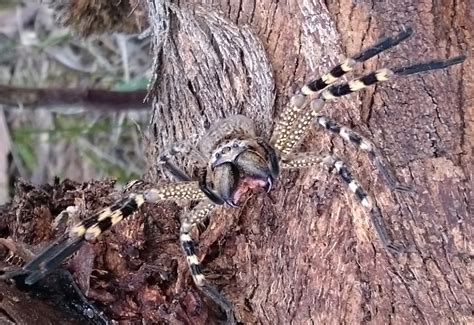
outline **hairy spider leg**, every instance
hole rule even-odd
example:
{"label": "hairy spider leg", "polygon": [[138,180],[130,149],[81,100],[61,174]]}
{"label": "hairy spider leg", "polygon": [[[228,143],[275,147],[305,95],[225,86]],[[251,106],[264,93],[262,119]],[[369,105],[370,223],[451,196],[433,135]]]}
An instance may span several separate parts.
{"label": "hairy spider leg", "polygon": [[215,303],[225,311],[227,318],[227,322],[233,323],[234,319],[232,304],[214,287],[207,283],[206,279],[202,271],[202,267],[198,258],[195,252],[195,246],[190,233],[193,228],[207,219],[209,214],[216,206],[216,204],[208,200],[206,200],[201,202],[182,218],[181,222],[180,237],[181,246],[186,256],[187,262],[195,285]]}
{"label": "hairy spider leg", "polygon": [[430,61],[418,63],[408,66],[392,69],[380,69],[374,72],[372,72],[362,77],[349,81],[349,82],[329,87],[321,93],[319,97],[323,98],[325,100],[329,100],[359,91],[378,82],[386,81],[398,76],[406,76],[426,71],[443,69],[453,65],[460,64],[466,59],[465,54],[447,59],[437,59]]}
{"label": "hairy spider leg", "polygon": [[99,235],[135,212],[146,202],[189,200],[204,200],[206,197],[199,188],[198,182],[185,182],[166,185],[158,189],[150,189],[141,194],[132,193],[109,207],[101,210],[73,227],[69,233],[62,236],[55,242],[44,250],[36,257],[22,268],[21,273],[28,274],[25,280],[25,284],[33,284],[50,272],[81,247],[83,243],[96,239]]}
{"label": "hairy spider leg", "polygon": [[368,153],[369,158],[374,166],[379,170],[387,182],[390,189],[393,190],[407,192],[411,192],[410,188],[399,183],[394,174],[386,162],[385,162],[380,150],[376,147],[374,143],[360,134],[330,118],[323,115],[316,115],[315,122],[316,126],[324,128],[334,133],[347,142],[351,143],[359,149]]}
{"label": "hairy spider leg", "polygon": [[405,27],[403,31],[392,37],[386,37],[379,40],[378,42],[363,50],[359,53],[347,59],[330,70],[330,72],[317,79],[309,81],[301,90],[301,93],[307,96],[318,92],[331,85],[347,73],[353,70],[356,65],[360,64],[377,55],[397,45],[406,40],[413,35],[413,29],[410,27]]}
{"label": "hairy spider leg", "polygon": [[353,177],[349,169],[343,161],[334,155],[321,155],[310,153],[299,153],[286,158],[282,162],[282,168],[287,169],[296,169],[315,166],[322,164],[333,170],[335,170],[338,175],[347,185],[352,193],[353,192],[357,200],[368,213],[370,215],[371,221],[384,248],[393,254],[399,253],[401,252],[401,248],[394,244],[388,235],[383,223],[381,214],[379,209],[370,196],[363,188],[359,182]]}
{"label": "hairy spider leg", "polygon": [[321,77],[310,81],[303,86],[290,100],[290,105],[286,107],[275,127],[272,139],[272,143],[274,143],[278,146],[283,146],[286,141],[286,137],[290,135],[292,126],[298,117],[299,113],[307,106],[307,96],[313,95],[331,85],[344,75],[353,70],[356,65],[360,64],[381,53],[399,44],[410,37],[413,33],[412,27],[406,27],[402,32],[392,37],[386,37],[381,39],[376,43],[358,53],[332,68],[329,72],[325,74]]}
{"label": "hairy spider leg", "polygon": [[397,76],[405,76],[422,72],[446,68],[452,65],[459,64],[465,60],[465,56],[461,55],[456,57],[444,60],[434,60],[394,69],[381,69],[345,83],[330,86],[324,90],[314,99],[310,103],[310,109],[303,111],[293,123],[288,134],[280,134],[280,138],[285,137],[282,141],[277,140],[274,147],[284,156],[290,154],[296,145],[301,141],[308,130],[309,126],[319,115],[326,102],[361,90],[376,83],[389,80]]}

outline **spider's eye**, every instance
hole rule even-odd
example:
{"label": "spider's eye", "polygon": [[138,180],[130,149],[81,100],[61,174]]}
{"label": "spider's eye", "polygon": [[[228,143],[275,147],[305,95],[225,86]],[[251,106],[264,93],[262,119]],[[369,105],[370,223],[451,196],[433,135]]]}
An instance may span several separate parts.
{"label": "spider's eye", "polygon": [[227,146],[225,147],[220,151],[223,153],[224,154],[230,151],[231,149],[231,148]]}
{"label": "spider's eye", "polygon": [[235,142],[236,143],[233,143],[232,147],[234,148],[238,148],[239,147],[239,143]]}
{"label": "spider's eye", "polygon": [[218,160],[221,156],[221,153],[219,152],[218,151],[215,155],[215,156]]}

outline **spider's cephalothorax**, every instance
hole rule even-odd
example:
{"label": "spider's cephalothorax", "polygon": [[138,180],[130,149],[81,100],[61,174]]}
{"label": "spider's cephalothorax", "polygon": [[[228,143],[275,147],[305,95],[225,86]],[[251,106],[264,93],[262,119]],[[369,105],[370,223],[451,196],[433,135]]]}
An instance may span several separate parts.
{"label": "spider's cephalothorax", "polygon": [[[289,104],[282,112],[269,141],[258,137],[252,120],[238,114],[221,120],[211,127],[196,146],[186,142],[173,145],[159,156],[159,161],[179,182],[129,195],[113,205],[93,214],[83,221],[24,266],[20,273],[27,274],[25,282],[32,284],[56,267],[77,250],[83,243],[94,239],[109,228],[134,212],[146,202],[189,200],[200,201],[195,207],[181,218],[180,241],[195,283],[202,291],[226,311],[229,322],[233,321],[232,305],[212,286],[206,281],[190,235],[192,228],[204,221],[215,206],[225,204],[237,206],[242,195],[251,189],[262,188],[269,191],[280,174],[280,169],[293,169],[311,167],[322,164],[335,171],[367,212],[383,246],[391,252],[400,252],[387,236],[378,207],[368,194],[351,174],[344,162],[330,153],[321,155],[309,152],[294,152],[297,145],[308,131],[310,125],[329,130],[368,154],[374,165],[382,175],[392,190],[406,190],[390,172],[375,145],[367,139],[323,114],[323,107],[327,102],[360,90],[368,86],[400,76],[404,76],[430,70],[442,69],[463,62],[466,57],[460,56],[444,60],[435,60],[392,69],[381,69],[345,83],[334,84],[344,75],[349,72],[357,65],[369,59],[409,38],[413,32],[411,28],[407,28],[395,36],[383,38],[379,42],[346,60],[321,77],[308,82],[292,97]],[[200,180],[194,180],[172,162],[172,157],[179,154],[191,155],[203,164]]]}
{"label": "spider's cephalothorax", "polygon": [[[268,192],[271,190],[273,183],[279,175],[279,162],[274,148],[261,139],[244,138],[242,139],[234,139],[224,143],[218,147],[212,154],[206,171],[201,181],[202,189],[214,203],[219,204],[226,203],[234,207],[238,206],[239,198],[250,189],[261,187]],[[212,191],[209,187],[208,179],[212,181]]]}

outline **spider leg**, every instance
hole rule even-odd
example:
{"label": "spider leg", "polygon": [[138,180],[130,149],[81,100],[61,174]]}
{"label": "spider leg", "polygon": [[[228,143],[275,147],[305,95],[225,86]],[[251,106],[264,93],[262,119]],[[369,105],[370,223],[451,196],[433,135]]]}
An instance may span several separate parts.
{"label": "spider leg", "polygon": [[362,90],[367,87],[375,84],[379,82],[390,80],[397,76],[406,76],[426,71],[442,69],[464,62],[467,56],[461,55],[446,60],[440,59],[413,64],[408,66],[391,69],[384,68],[368,74],[362,77],[350,81],[346,83],[330,86],[319,95],[319,97],[325,100],[329,100]]}
{"label": "spider leg", "polygon": [[386,37],[379,40],[378,42],[363,50],[359,53],[345,60],[345,61],[331,69],[330,72],[317,79],[309,81],[306,85],[302,87],[301,92],[305,96],[313,94],[324,89],[335,82],[345,74],[353,70],[356,65],[360,64],[381,53],[397,45],[406,40],[413,35],[413,29],[410,27],[406,27],[402,32],[392,37]]}
{"label": "spider leg", "polygon": [[342,125],[326,116],[318,115],[315,121],[317,126],[322,127],[338,135],[346,141],[351,143],[359,149],[367,152],[372,163],[379,171],[382,174],[391,190],[410,192],[409,188],[400,184],[387,164],[384,160],[380,150],[375,145],[375,144],[366,138],[347,127]]}
{"label": "spider leg", "polygon": [[376,83],[389,80],[397,76],[405,76],[422,72],[433,70],[443,69],[453,65],[462,63],[466,57],[463,55],[444,60],[434,60],[422,63],[413,64],[409,66],[392,69],[381,69],[349,82],[331,86],[322,91],[317,97],[310,102],[310,108],[302,112],[293,123],[286,134],[281,133],[275,144],[275,148],[284,155],[290,154],[296,145],[300,142],[307,130],[310,124],[320,113],[326,102],[361,90]]}
{"label": "spider leg", "polygon": [[205,220],[216,205],[212,201],[206,200],[201,202],[192,210],[181,219],[180,239],[181,245],[186,257],[189,268],[196,286],[215,303],[225,311],[228,323],[235,323],[232,304],[213,286],[207,283],[205,276],[202,272],[202,268],[198,257],[195,252],[195,246],[190,234],[191,230],[198,224]]}
{"label": "spider leg", "polygon": [[321,77],[310,81],[301,88],[290,100],[290,105],[285,108],[279,119],[272,137],[272,143],[276,143],[277,146],[281,146],[285,143],[285,138],[290,135],[294,123],[298,117],[299,113],[307,107],[307,96],[314,94],[324,89],[335,82],[345,74],[353,70],[356,65],[364,62],[386,50],[392,48],[410,37],[413,33],[412,27],[406,27],[402,32],[392,37],[386,37],[381,39],[376,43],[332,68],[329,72],[325,74]]}
{"label": "spider leg", "polygon": [[[140,194],[133,193],[124,198],[107,208],[103,209],[84,220],[72,228],[69,234],[65,234],[56,241],[23,267],[20,274],[28,274],[25,280],[25,284],[33,284],[57,267],[68,257],[78,250],[84,243],[96,239],[99,235],[139,209],[146,202],[154,202],[172,200],[202,200],[206,198],[205,194],[200,190],[198,182],[182,182],[184,183],[169,184],[157,189],[149,189]],[[10,277],[17,275],[18,273],[10,275]]]}
{"label": "spider leg", "polygon": [[334,155],[320,155],[309,153],[299,153],[286,158],[282,162],[282,168],[287,169],[295,169],[309,167],[322,164],[336,171],[339,176],[348,186],[351,192],[353,192],[357,200],[369,214],[373,225],[384,248],[393,254],[401,253],[401,248],[394,244],[388,235],[383,223],[381,212],[368,193],[364,190],[360,184],[352,175],[345,163]]}

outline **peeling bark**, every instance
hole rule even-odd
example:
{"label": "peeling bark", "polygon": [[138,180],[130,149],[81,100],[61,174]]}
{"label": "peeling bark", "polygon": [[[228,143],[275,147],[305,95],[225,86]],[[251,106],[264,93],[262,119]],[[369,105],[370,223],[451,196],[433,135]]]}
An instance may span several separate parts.
{"label": "peeling bark", "polygon": [[[366,215],[338,179],[318,169],[283,174],[271,196],[253,196],[239,209],[218,208],[213,214],[209,226],[200,236],[199,253],[208,277],[235,305],[237,318],[245,324],[434,323],[473,323],[472,260],[473,250],[472,191],[473,88],[472,11],[465,2],[446,3],[405,1],[396,3],[360,1],[320,3],[308,0],[283,2],[261,1],[207,1],[205,9],[186,3],[165,8],[161,0],[150,1],[150,23],[154,32],[155,75],[151,88],[154,109],[151,121],[150,161],[156,161],[156,153],[172,142],[199,135],[218,118],[238,113],[244,114],[255,120],[262,135],[269,137],[275,119],[296,89],[312,76],[322,74],[344,57],[372,44],[383,34],[393,34],[405,25],[412,25],[418,33],[410,41],[364,64],[365,71],[385,66],[392,67],[427,58],[443,58],[465,53],[469,58],[463,65],[423,75],[397,79],[326,106],[327,114],[371,138],[382,150],[400,179],[414,188],[416,196],[391,193],[370,164],[367,157],[324,132],[312,131],[303,144],[303,149],[319,152],[333,151],[347,161],[361,182],[375,197],[392,237],[408,248],[408,253],[393,258],[382,249]],[[172,203],[145,207],[135,218],[118,226],[91,248],[86,246],[69,264],[88,296],[101,303],[111,318],[133,323],[143,320],[153,323],[206,324],[215,322],[215,312],[210,304],[202,304],[198,290],[194,288],[178,245],[179,214],[184,211]],[[6,221],[0,225],[0,232],[18,240],[25,240],[24,229],[42,228],[45,238],[54,237],[43,228],[52,215],[41,213],[41,222],[17,211],[24,205],[12,205],[8,220],[19,222],[12,230]],[[97,200],[106,190],[91,192],[90,184],[61,195],[51,190],[37,200],[34,211],[53,211],[45,202],[83,192],[88,210],[104,206],[109,199]],[[93,269],[89,258],[92,253],[98,273],[88,281]],[[151,165],[151,179],[157,183],[163,181],[155,174],[155,167]],[[35,198],[27,190],[18,202]],[[185,162],[189,172],[197,174],[192,162]],[[37,238],[29,243],[47,241]]]}

